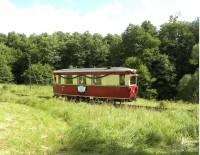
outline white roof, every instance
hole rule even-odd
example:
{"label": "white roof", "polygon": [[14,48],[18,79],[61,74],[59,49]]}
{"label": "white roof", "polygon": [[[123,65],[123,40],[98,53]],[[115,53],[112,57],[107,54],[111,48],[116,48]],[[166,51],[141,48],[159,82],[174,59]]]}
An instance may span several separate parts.
{"label": "white roof", "polygon": [[136,69],[132,69],[124,67],[106,67],[102,68],[80,68],[64,69],[54,71],[54,73],[82,73],[86,72],[89,73],[89,72],[93,73],[98,72],[109,72],[107,73],[112,72],[127,72],[136,73]]}

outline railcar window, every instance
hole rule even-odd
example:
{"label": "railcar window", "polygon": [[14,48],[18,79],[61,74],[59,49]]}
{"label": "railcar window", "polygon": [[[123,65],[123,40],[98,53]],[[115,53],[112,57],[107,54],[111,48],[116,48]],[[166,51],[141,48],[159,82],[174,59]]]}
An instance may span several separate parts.
{"label": "railcar window", "polygon": [[73,76],[71,75],[67,75],[65,78],[65,83],[68,84],[73,84]]}
{"label": "railcar window", "polygon": [[95,85],[101,85],[102,83],[101,77],[100,79],[99,77],[94,75],[92,79],[92,84]]}
{"label": "railcar window", "polygon": [[58,84],[61,84],[61,77],[62,76],[58,75]]}
{"label": "railcar window", "polygon": [[78,79],[78,84],[81,84],[86,85],[86,77],[84,76],[79,76]]}
{"label": "railcar window", "polygon": [[56,75],[54,75],[54,83],[58,82],[56,80]]}
{"label": "railcar window", "polygon": [[131,76],[130,81],[131,86],[133,84],[137,84],[137,77],[135,76]]}
{"label": "railcar window", "polygon": [[125,75],[120,75],[119,77],[119,81],[120,85],[125,85]]}

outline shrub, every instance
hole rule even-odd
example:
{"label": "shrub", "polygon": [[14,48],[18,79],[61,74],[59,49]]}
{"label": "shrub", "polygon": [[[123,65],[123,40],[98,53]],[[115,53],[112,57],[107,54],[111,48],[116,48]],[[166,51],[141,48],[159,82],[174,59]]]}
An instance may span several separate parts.
{"label": "shrub", "polygon": [[144,97],[147,99],[153,99],[157,98],[157,94],[158,96],[157,91],[156,89],[146,89],[146,91]]}
{"label": "shrub", "polygon": [[185,100],[186,101],[190,101],[198,103],[199,99],[199,79],[198,74],[199,76],[199,71],[197,70],[193,75],[189,75],[189,74],[184,75],[180,81],[179,82],[178,89],[177,87],[178,91],[178,98],[181,99]]}
{"label": "shrub", "polygon": [[46,64],[43,65],[39,63],[40,64],[34,64],[26,70],[25,71],[22,76],[23,76],[25,84],[29,82],[29,78],[31,78],[32,83],[39,84],[50,84],[52,80],[52,72],[53,68],[50,65]]}
{"label": "shrub", "polygon": [[11,67],[7,65],[7,64],[3,57],[1,55],[0,57],[0,83],[7,83],[12,81],[13,79],[13,75],[11,71]]}

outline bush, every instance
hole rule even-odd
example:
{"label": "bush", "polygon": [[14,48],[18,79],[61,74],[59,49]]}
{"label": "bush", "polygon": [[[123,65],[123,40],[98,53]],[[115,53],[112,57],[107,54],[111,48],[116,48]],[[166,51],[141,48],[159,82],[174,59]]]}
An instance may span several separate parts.
{"label": "bush", "polygon": [[32,83],[37,84],[50,84],[52,81],[52,73],[53,69],[50,65],[46,64],[43,65],[39,63],[40,64],[34,64],[26,70],[25,71],[22,76],[23,76],[24,80],[25,83],[29,83],[29,78],[31,78]]}
{"label": "bush", "polygon": [[178,89],[177,87],[178,91],[178,98],[181,99],[182,99],[186,101],[190,101],[198,103],[199,101],[199,79],[198,75],[199,75],[198,69],[193,75],[189,75],[189,74],[184,75],[180,81],[179,82]]}
{"label": "bush", "polygon": [[157,98],[157,94],[158,96],[157,91],[156,89],[146,89],[146,91],[144,95],[144,98],[149,99],[153,99]]}
{"label": "bush", "polygon": [[0,83],[7,83],[12,81],[13,79],[13,75],[11,71],[11,67],[7,65],[7,63],[3,57],[1,55],[0,57]]}

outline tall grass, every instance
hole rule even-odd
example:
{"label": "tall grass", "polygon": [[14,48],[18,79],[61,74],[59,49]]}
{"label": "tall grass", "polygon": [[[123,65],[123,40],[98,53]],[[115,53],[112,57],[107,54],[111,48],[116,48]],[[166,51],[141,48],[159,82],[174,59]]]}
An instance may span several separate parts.
{"label": "tall grass", "polygon": [[[181,107],[176,106],[175,110],[168,110],[160,112],[150,111],[143,109],[117,108],[111,105],[91,105],[81,102],[82,103],[67,102],[59,99],[49,98],[52,94],[51,91],[51,87],[41,87],[39,90],[35,85],[29,93],[27,86],[21,86],[11,85],[4,90],[0,89],[0,102],[14,103],[17,105],[23,105],[46,112],[42,117],[51,117],[62,122],[57,124],[56,125],[58,129],[63,129],[64,125],[64,137],[59,140],[61,141],[56,141],[58,147],[53,149],[51,153],[80,154],[146,154],[182,152],[191,153],[197,153],[198,148],[196,145],[198,142],[198,114],[197,105],[190,106],[194,111],[188,111]],[[181,102],[180,106],[185,106],[185,104]],[[166,104],[171,104],[168,100]],[[148,100],[140,100],[146,102]],[[45,131],[49,132],[45,127]],[[29,139],[34,138],[30,136]],[[38,152],[42,153],[36,149]]]}
{"label": "tall grass", "polygon": [[54,118],[45,111],[41,111],[41,110],[21,105],[4,103],[0,103],[0,142],[0,154],[4,155],[5,154],[12,154],[16,155],[20,154],[45,154],[53,152],[59,145],[60,141],[64,135],[67,125],[63,122],[58,119]]}

